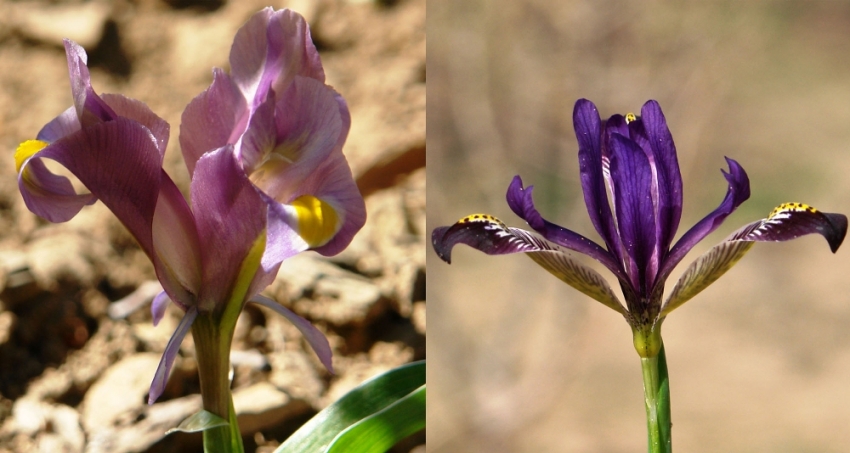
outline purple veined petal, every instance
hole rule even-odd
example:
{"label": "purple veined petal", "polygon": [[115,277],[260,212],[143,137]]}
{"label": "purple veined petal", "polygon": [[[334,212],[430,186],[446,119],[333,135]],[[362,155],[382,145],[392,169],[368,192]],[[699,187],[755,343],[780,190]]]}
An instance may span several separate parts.
{"label": "purple veined petal", "polygon": [[268,53],[268,45],[267,30],[269,21],[274,10],[270,7],[266,7],[252,16],[236,33],[230,52],[230,59],[231,73],[234,81],[243,95],[252,105],[261,80]]}
{"label": "purple veined petal", "polygon": [[332,351],[326,336],[307,320],[273,300],[263,296],[258,295],[253,297],[250,301],[271,309],[284,317],[288,320],[301,332],[305,339],[314,351],[325,368],[332,374],[334,373],[332,363]]}
{"label": "purple veined petal", "polygon": [[190,307],[181,320],[168,342],[151,384],[149,392],[148,405],[152,404],[163,394],[173,364],[182,342],[198,314],[197,307]]}
{"label": "purple veined petal", "polygon": [[197,161],[206,152],[220,148],[228,144],[235,144],[247,126],[250,114],[247,102],[238,87],[228,75],[219,69],[215,69],[213,81],[210,87],[192,100],[182,114],[179,139],[184,159],[191,177]]}
{"label": "purple veined petal", "polygon": [[496,217],[486,214],[474,214],[463,218],[451,226],[439,227],[432,231],[432,246],[439,257],[447,263],[451,264],[451,252],[455,245],[464,244],[489,255],[500,255],[545,250],[550,249],[531,239],[531,235],[520,229],[508,227]]}
{"label": "purple veined petal", "polygon": [[268,218],[266,247],[261,260],[260,266],[249,287],[247,294],[252,295],[257,294],[273,282],[283,261],[299,253],[308,250],[309,246],[290,225],[290,215],[285,206],[281,204],[260,192],[261,197],[268,207]]}
{"label": "purple veined petal", "polygon": [[662,307],[659,317],[664,317],[703,290],[723,275],[747,253],[753,246],[755,242],[733,240],[720,243],[691,263],[679,279]]}
{"label": "purple veined petal", "polygon": [[48,143],[52,143],[64,137],[80,130],[81,126],[76,112],[76,108],[73,105],[66,110],[43,127],[37,135],[37,139]]}
{"label": "purple veined petal", "polygon": [[729,172],[721,170],[728,183],[726,196],[719,206],[687,231],[675,244],[665,258],[661,265],[656,284],[665,280],[673,269],[696,244],[721,225],[727,216],[734,212],[736,208],[750,197],[749,179],[744,169],[734,159],[726,158],[729,168]]}
{"label": "purple veined petal", "polygon": [[206,154],[198,160],[191,184],[191,199],[200,244],[204,244],[201,253],[204,285],[198,298],[201,310],[212,310],[217,304],[228,302],[244,261],[259,238],[266,234],[267,206],[248,179],[235,157],[232,144]]}
{"label": "purple veined petal", "polygon": [[170,126],[167,122],[155,114],[147,105],[140,101],[123,96],[119,94],[104,94],[100,96],[104,102],[112,108],[115,113],[119,116],[133,120],[148,128],[155,138],[157,146],[160,152],[161,160],[164,156],[169,138]]}
{"label": "purple veined petal", "polygon": [[644,104],[641,113],[641,121],[651,147],[656,175],[658,196],[656,213],[659,230],[657,246],[660,256],[669,249],[678,228],[681,217],[683,201],[683,185],[675,146],[664,116],[657,102],[651,100]]}
{"label": "purple veined petal", "polygon": [[526,254],[540,266],[564,282],[586,295],[621,314],[628,319],[628,312],[602,276],[592,269],[575,260],[561,250],[552,250],[550,251],[530,252]]}
{"label": "purple veined petal", "polygon": [[813,234],[820,234],[826,239],[832,252],[835,253],[845,238],[848,225],[847,217],[841,214],[825,213],[803,203],[784,203],[772,211],[767,218],[750,224],[733,233],[729,240],[765,242],[779,242],[791,240],[804,235]]}
{"label": "purple veined petal", "polygon": [[720,277],[748,252],[756,242],[777,242],[791,240],[807,234],[820,234],[826,239],[832,252],[835,253],[846,235],[848,225],[846,216],[840,214],[824,213],[810,206],[800,203],[784,203],[776,208],[769,217],[749,224],[741,228],[692,263],[681,277],[662,308],[661,316],[665,316],[701,291]]}
{"label": "purple veined petal", "polygon": [[118,117],[115,113],[102,99],[97,96],[91,86],[89,72],[86,65],[87,57],[84,49],[76,43],[68,39],[64,39],[72,93],[77,114],[80,123],[84,127],[104,121],[109,121]]}
{"label": "purple veined petal", "polygon": [[153,256],[151,224],[159,192],[162,170],[159,163],[159,154],[154,138],[147,128],[133,121],[121,118],[111,121],[92,125],[49,145],[30,159],[29,166],[38,158],[50,158],[62,164],[86,186],[94,197],[101,200],[129,230],[149,256]]}
{"label": "purple veined petal", "polygon": [[507,193],[507,200],[512,211],[528,223],[530,227],[549,241],[588,256],[600,262],[620,279],[625,280],[626,276],[613,256],[593,241],[579,234],[543,219],[533,204],[533,186],[524,187],[521,179],[517,174],[512,181]]}
{"label": "purple veined petal", "polygon": [[266,100],[269,88],[279,93],[284,91],[295,75],[310,77],[325,82],[324,74],[318,54],[313,44],[307,24],[301,16],[290,10],[275,11],[271,8],[266,8],[252,16],[240,29],[235,36],[230,55],[231,72],[235,81],[253,107]]}
{"label": "purple veined petal", "polygon": [[245,171],[250,175],[264,164],[270,162],[273,166],[276,159],[280,159],[280,165],[290,164],[274,152],[277,142],[277,134],[275,122],[275,101],[274,97],[269,97],[266,101],[260,104],[253,112],[248,125],[237,146],[237,155]]}
{"label": "purple veined petal", "polygon": [[294,76],[300,76],[312,78],[322,83],[325,83],[325,76],[319,55],[313,43],[308,25],[301,15],[289,9],[284,9],[273,13],[270,19],[268,29],[269,56],[267,60],[276,62],[267,69],[265,77],[271,76],[271,88],[278,93],[285,91]]}
{"label": "purple veined petal", "polygon": [[172,301],[168,295],[165,291],[160,291],[153,299],[151,304],[152,322],[154,326],[157,326],[164,316],[166,310],[168,305]]}
{"label": "purple veined petal", "polygon": [[[603,127],[597,109],[593,103],[585,99],[579,99],[575,104],[573,116],[574,127],[579,146],[578,154],[581,183],[585,202],[591,221],[607,248],[614,258],[614,262],[621,262],[622,249],[608,198],[603,165],[603,148],[602,141]],[[620,269],[619,264],[613,268]],[[618,275],[623,276],[622,270]],[[611,269],[611,265],[605,264]]]}
{"label": "purple veined petal", "polygon": [[626,316],[627,312],[606,281],[597,272],[573,259],[562,249],[539,238],[524,230],[508,227],[497,218],[484,214],[475,214],[462,219],[450,227],[439,227],[432,232],[432,244],[439,257],[450,264],[452,247],[458,244],[464,244],[490,255],[525,253],[539,265],[558,278],[581,292]]}
{"label": "purple veined petal", "polygon": [[340,150],[335,150],[317,169],[304,180],[293,195],[293,200],[305,195],[315,197],[331,206],[337,217],[338,225],[335,232],[326,243],[319,245],[312,245],[311,249],[323,255],[328,256],[336,255],[349,245],[356,233],[364,226],[367,217],[365,203],[353,177],[349,166],[345,157]]}
{"label": "purple veined petal", "polygon": [[152,231],[154,254],[151,258],[158,278],[173,301],[184,310],[196,303],[202,284],[201,248],[193,214],[179,189],[163,170],[161,177],[161,186],[152,222]]}
{"label": "purple veined petal", "polygon": [[77,194],[69,180],[65,176],[56,175],[49,171],[41,160],[41,156],[37,153],[24,163],[18,176],[18,185],[27,208],[35,214],[49,221],[58,223],[67,221],[74,217],[83,207],[94,203],[98,199],[92,194]]}
{"label": "purple veined petal", "polygon": [[302,181],[315,172],[318,166],[333,153],[342,132],[342,122],[339,111],[339,105],[332,90],[316,80],[303,77],[297,77],[286,92],[279,96],[275,108],[276,145],[273,151],[250,175],[251,179],[257,186],[271,197],[281,201],[291,199],[291,194],[302,185]]}
{"label": "purple veined petal", "polygon": [[651,196],[651,190],[653,175],[649,162],[643,150],[639,148],[635,142],[615,132],[610,139],[612,157],[611,162],[611,179],[613,183],[616,203],[615,208],[621,240],[630,259],[626,267],[632,287],[639,294],[648,294],[657,271],[657,264],[653,267],[652,256],[656,242],[656,226],[654,209]]}

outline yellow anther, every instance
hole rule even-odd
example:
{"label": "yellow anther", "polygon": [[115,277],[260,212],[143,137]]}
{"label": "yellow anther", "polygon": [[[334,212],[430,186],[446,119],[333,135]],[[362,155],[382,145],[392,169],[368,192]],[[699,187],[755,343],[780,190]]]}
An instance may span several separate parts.
{"label": "yellow anther", "polygon": [[637,118],[635,114],[630,112],[625,115],[625,120],[627,124],[632,122],[636,120]]}
{"label": "yellow anther", "polygon": [[46,142],[38,140],[26,140],[19,145],[15,153],[16,171],[19,174],[25,161],[48,145]]}
{"label": "yellow anther", "polygon": [[290,204],[295,208],[298,221],[298,233],[308,244],[312,248],[321,246],[329,242],[338,231],[341,225],[339,225],[339,217],[334,208],[329,204],[311,195],[304,195],[295,200]]}

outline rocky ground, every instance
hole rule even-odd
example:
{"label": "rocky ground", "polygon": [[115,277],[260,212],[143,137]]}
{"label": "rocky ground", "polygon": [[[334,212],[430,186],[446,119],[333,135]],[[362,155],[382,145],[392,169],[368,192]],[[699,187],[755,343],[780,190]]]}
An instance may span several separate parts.
{"label": "rocky ground", "polygon": [[[315,0],[269,1],[99,0],[0,2],[0,144],[7,154],[0,167],[0,239],[0,452],[95,452],[200,451],[199,435],[162,434],[200,407],[198,376],[191,337],[185,340],[164,396],[152,407],[145,404],[147,390],[163,348],[183,312],[175,307],[155,329],[146,304],[136,311],[127,308],[157,290],[151,265],[122,225],[100,203],[87,208],[69,223],[54,225],[37,218],[26,209],[17,190],[12,154],[19,142],[34,137],[42,125],[72,104],[61,38],[72,38],[88,49],[94,88],[101,93],[120,93],[143,101],[173,126],[165,169],[185,191],[189,180],[176,141],[182,108],[211,82],[212,66],[225,67],[233,34],[249,16],[264,6],[292,7],[308,19],[330,83],[347,99],[354,120],[345,151],[366,201],[369,220],[347,251],[329,260],[307,253],[285,262],[276,281],[264,293],[313,321],[331,339],[336,375],[326,373],[293,326],[264,308],[247,307],[239,322],[233,348],[235,402],[248,451],[269,451],[319,410],[370,376],[404,363],[425,358],[425,0],[371,1]],[[424,450],[424,433],[407,440],[397,451]]]}

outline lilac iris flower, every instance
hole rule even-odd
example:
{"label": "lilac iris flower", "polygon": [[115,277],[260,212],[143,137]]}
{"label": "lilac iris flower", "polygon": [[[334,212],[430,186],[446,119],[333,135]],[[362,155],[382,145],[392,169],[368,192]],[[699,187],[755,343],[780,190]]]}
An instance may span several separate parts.
{"label": "lilac iris flower", "polygon": [[[494,217],[483,214],[469,215],[452,226],[436,228],[432,235],[433,247],[443,260],[450,263],[452,246],[461,242],[490,255],[525,253],[546,270],[578,290],[623,315],[633,330],[635,346],[641,357],[655,357],[661,348],[660,326],[667,315],[716,280],[741,258],[757,241],[787,241],[813,232],[823,235],[834,253],[844,239],[847,228],[847,216],[821,212],[802,203],[787,203],[779,206],[766,218],[744,226],[691,264],[678,281],[666,299],[662,301],[665,282],[673,269],[695,245],[713,231],[750,195],[749,180],[743,168],[734,160],[726,158],[730,171],[722,171],[728,183],[727,193],[721,204],[674,242],[682,211],[682,182],[675,147],[664,116],[657,102],[649,100],[643,107],[640,115],[614,115],[603,123],[594,104],[583,99],[576,102],[573,118],[579,149],[580,176],[586,205],[591,221],[604,242],[603,246],[577,233],[545,220],[537,211],[532,200],[533,186],[524,187],[519,175],[515,177],[507,192],[508,204],[542,239],[525,230],[509,227]],[[601,275],[572,258],[567,250],[579,252],[599,261],[615,275],[619,282],[625,301],[624,306]]]}
{"label": "lilac iris flower", "polygon": [[[272,281],[283,259],[310,248],[329,255],[344,249],[365,221],[365,207],[341,151],[350,124],[347,108],[341,97],[315,78],[324,74],[303,20],[289,11],[274,13],[268,8],[254,16],[238,33],[230,57],[238,85],[218,70],[212,87],[193,101],[184,114],[180,140],[191,177],[191,208],[162,167],[170,126],[142,103],[119,95],[97,95],[91,87],[84,49],[71,41],[65,41],[74,105],[42,128],[36,139],[21,143],[15,155],[20,190],[29,210],[48,220],[59,223],[71,219],[86,205],[101,200],[128,229],[151,260],[164,292],[155,298],[152,308],[156,324],[170,301],[186,312],[169,342],[151,385],[149,403],[161,395],[181,342],[198,316],[234,319],[249,300],[270,307],[296,324],[327,369],[332,370],[328,340],[308,321],[258,293]],[[262,87],[267,97],[257,106],[244,98],[218,97],[224,79],[230,88],[250,90],[252,77],[266,81],[254,83],[254,93]],[[66,177],[52,173],[41,160],[47,158],[62,164],[90,191],[79,195]],[[234,120],[227,141],[212,140],[224,131],[222,117]],[[256,37],[267,34],[274,39],[279,58],[272,58],[270,47]],[[263,159],[276,162],[273,168],[256,175]],[[311,77],[302,81],[300,63],[310,64]],[[258,153],[257,140],[264,140],[266,156]],[[246,154],[255,157],[250,172],[246,167]],[[271,16],[288,18],[271,26]],[[281,90],[280,102],[275,102],[274,87]]]}
{"label": "lilac iris flower", "polygon": [[343,98],[325,83],[324,70],[304,18],[291,10],[267,8],[253,15],[236,34],[230,54],[231,75],[216,67],[212,85],[188,105],[183,114],[180,135],[180,144],[190,173],[194,171],[195,163],[207,150],[232,145],[243,169],[268,205],[270,242],[263,264],[265,268],[303,250],[312,249],[323,255],[333,255],[345,248],[366,221],[365,205],[342,151],[351,123],[348,107]]}

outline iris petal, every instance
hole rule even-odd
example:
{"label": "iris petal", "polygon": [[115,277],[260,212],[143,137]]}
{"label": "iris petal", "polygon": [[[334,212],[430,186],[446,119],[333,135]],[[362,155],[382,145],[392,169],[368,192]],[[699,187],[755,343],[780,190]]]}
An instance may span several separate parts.
{"label": "iris petal", "polygon": [[545,220],[535,208],[532,197],[533,186],[524,187],[520,176],[515,176],[508,190],[507,197],[508,204],[515,213],[528,223],[530,227],[549,241],[575,251],[582,253],[595,259],[604,265],[619,278],[626,279],[626,275],[622,271],[614,257],[595,242],[577,233]]}
{"label": "iris petal", "polygon": [[625,309],[608,284],[597,272],[573,259],[561,248],[538,238],[524,230],[508,227],[498,219],[486,214],[475,214],[462,219],[450,227],[439,227],[432,232],[432,244],[439,257],[448,263],[451,263],[451,251],[454,246],[462,243],[490,255],[498,255],[518,253],[525,253],[539,265],[566,283],[583,293],[626,316]]}
{"label": "iris petal", "polygon": [[249,115],[248,106],[238,87],[229,76],[217,67],[213,72],[214,77],[211,85],[189,103],[182,114],[179,139],[183,156],[190,175],[193,175],[197,160],[205,153],[236,142],[246,127]]}
{"label": "iris petal", "polygon": [[307,320],[273,300],[259,295],[252,298],[250,301],[271,309],[289,320],[302,334],[327,370],[333,374],[332,359],[332,352],[327,337]]}
{"label": "iris petal", "polygon": [[749,224],[738,230],[722,243],[714,247],[689,266],[664,304],[662,317],[694,296],[720,277],[749,251],[755,242],[771,241],[776,242],[791,240],[804,235],[816,233],[822,235],[827,241],[834,254],[846,235],[848,223],[847,217],[841,214],[824,213],[810,206],[800,203],[785,203],[775,208],[767,218]]}
{"label": "iris petal", "polygon": [[148,405],[153,404],[163,393],[175,359],[183,340],[188,332],[198,313],[197,308],[192,306],[184,315],[177,327],[175,331],[170,338],[156,371],[149,392]]}
{"label": "iris petal", "polygon": [[651,196],[652,172],[649,162],[643,150],[639,148],[635,142],[616,133],[611,136],[611,179],[614,185],[616,218],[623,245],[630,259],[626,266],[632,288],[640,294],[648,293],[649,286],[657,270],[649,266],[656,241],[656,226],[654,209]]}
{"label": "iris petal", "polygon": [[604,156],[602,140],[603,136],[603,127],[597,109],[593,103],[585,99],[580,99],[575,104],[573,116],[574,127],[579,146],[578,156],[581,181],[586,207],[592,223],[604,242],[609,252],[615,257],[616,263],[621,261],[621,245],[613,215],[609,201],[606,187],[603,160],[608,160]]}
{"label": "iris petal", "polygon": [[652,150],[653,160],[656,175],[658,196],[657,201],[657,221],[659,226],[658,249],[661,254],[666,253],[670,246],[677,230],[680,221],[683,201],[682,180],[678,162],[676,149],[664,116],[659,105],[656,101],[649,101],[643,105],[641,113],[641,120],[648,139],[648,144]]}
{"label": "iris petal", "polygon": [[728,241],[717,245],[689,265],[676,284],[662,307],[660,317],[664,317],[676,308],[692,298],[719,278],[743,257],[752,247],[755,243],[746,241]]}
{"label": "iris petal", "polygon": [[729,173],[721,170],[728,183],[728,188],[725,198],[717,208],[688,230],[675,244],[665,258],[656,280],[656,284],[665,280],[673,269],[696,244],[721,225],[727,216],[736,210],[738,206],[749,198],[750,192],[749,179],[744,169],[734,159],[726,158],[729,168]]}
{"label": "iris petal", "polygon": [[240,167],[233,153],[233,147],[229,145],[206,154],[198,161],[191,184],[191,196],[200,245],[204,245],[201,250],[204,285],[199,296],[201,308],[210,309],[216,304],[221,302],[222,297],[231,293],[242,264],[258,237],[264,234],[266,229],[267,207]]}
{"label": "iris petal", "polygon": [[773,210],[767,218],[749,225],[737,231],[730,240],[739,240],[763,242],[768,241],[776,242],[790,240],[805,235],[816,233],[822,235],[827,241],[834,254],[843,241],[847,231],[848,224],[847,217],[841,214],[824,213],[808,205],[800,203],[784,203]]}

